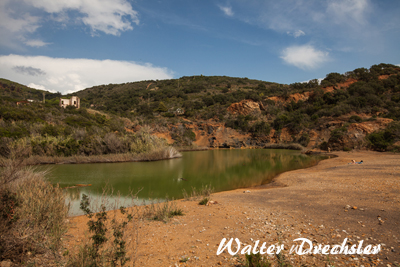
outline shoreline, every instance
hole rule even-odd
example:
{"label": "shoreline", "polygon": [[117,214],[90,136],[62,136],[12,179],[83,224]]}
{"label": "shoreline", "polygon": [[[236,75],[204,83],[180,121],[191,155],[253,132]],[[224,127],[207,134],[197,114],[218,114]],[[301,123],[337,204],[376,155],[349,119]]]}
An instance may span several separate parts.
{"label": "shoreline", "polygon": [[[237,238],[247,244],[254,244],[255,239],[270,244],[283,243],[288,248],[297,237],[308,238],[316,244],[339,244],[346,238],[348,243],[354,244],[363,239],[365,245],[381,245],[382,249],[377,255],[330,255],[328,259],[325,255],[289,255],[289,251],[284,251],[286,257],[295,267],[304,264],[318,266],[332,265],[337,266],[375,266],[379,264],[395,267],[400,261],[400,165],[400,155],[391,153],[383,153],[367,151],[337,152],[338,157],[320,161],[318,165],[308,168],[286,172],[273,179],[278,183],[285,186],[269,188],[251,188],[247,194],[240,189],[212,194],[212,200],[218,203],[208,206],[198,205],[198,201],[174,200],[178,208],[183,208],[184,216],[174,217],[167,223],[145,220],[140,222],[139,235],[139,244],[136,256],[136,263],[141,266],[237,266],[239,258],[225,252],[217,256],[216,253],[222,238]],[[87,220],[85,216],[70,217],[70,230],[67,238],[67,249],[77,249],[83,240]],[[363,159],[365,163],[358,165],[347,164],[353,159]],[[132,249],[128,251],[132,257],[135,255]],[[184,258],[190,258],[185,262],[180,262]]]}
{"label": "shoreline", "polygon": [[[134,162],[142,162],[153,161],[166,160],[183,157],[181,155],[170,157],[161,156],[157,155],[154,158],[153,154],[157,154],[157,150],[153,152],[138,154],[125,153],[123,154],[108,154],[85,156],[87,155],[75,155],[66,157],[62,156],[45,156],[33,155],[26,159],[26,164],[32,166],[41,165],[64,164],[77,164],[100,163],[111,163]],[[172,147],[172,148],[176,149],[177,153],[184,152],[198,151],[219,150],[244,149],[280,149],[298,151],[302,150],[295,147],[294,149],[291,144],[288,146],[254,147],[236,148],[224,148],[200,147],[196,148]],[[324,155],[331,156],[334,154],[321,151],[310,153],[310,155]]]}
{"label": "shoreline", "polygon": [[[289,255],[289,251],[284,251],[286,257],[295,267],[304,264],[315,266],[333,265],[338,266],[376,266],[380,264],[395,267],[400,261],[400,165],[400,155],[391,153],[383,153],[367,151],[337,152],[338,157],[321,161],[313,167],[285,172],[274,179],[284,187],[262,188],[251,188],[249,193],[244,193],[242,188],[213,194],[211,199],[218,203],[210,206],[200,206],[197,201],[175,200],[177,207],[182,208],[185,215],[173,218],[167,223],[145,220],[140,222],[139,243],[136,259],[138,266],[238,266],[238,258],[225,252],[217,256],[216,253],[222,238],[237,238],[246,244],[253,244],[257,240],[271,244],[282,243],[289,248],[294,239],[301,237],[309,239],[317,244],[341,244],[346,237],[349,245],[364,239],[364,246],[381,244],[382,250],[376,255],[329,255],[328,260],[326,255]],[[68,249],[76,249],[83,239],[87,220],[85,216],[70,217],[70,230],[68,234]],[[353,159],[363,159],[365,163],[358,165],[347,164]],[[135,255],[133,250],[129,250],[131,257]],[[185,262],[180,262],[184,258],[190,258]]]}
{"label": "shoreline", "polygon": [[32,166],[41,165],[64,164],[77,164],[100,163],[111,163],[134,162],[144,162],[151,161],[168,160],[183,157],[175,148],[171,147],[172,152],[169,152],[167,147],[167,150],[158,150],[152,151],[148,153],[138,154],[127,153],[121,154],[107,154],[87,156],[77,155],[65,157],[57,156],[41,156],[35,155],[25,159],[26,165]]}

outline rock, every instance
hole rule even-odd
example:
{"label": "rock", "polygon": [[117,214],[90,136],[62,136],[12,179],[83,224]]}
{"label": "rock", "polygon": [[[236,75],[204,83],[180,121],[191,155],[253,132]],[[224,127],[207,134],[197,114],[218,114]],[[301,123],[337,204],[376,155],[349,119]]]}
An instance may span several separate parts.
{"label": "rock", "polygon": [[353,206],[352,209],[356,210],[359,209],[355,206]]}
{"label": "rock", "polygon": [[9,260],[5,261],[0,262],[0,267],[12,267],[15,265]]}
{"label": "rock", "polygon": [[260,104],[251,100],[243,100],[239,102],[231,104],[228,108],[227,111],[234,115],[247,115],[253,112],[260,112],[260,111],[263,107],[264,106],[260,106]]}

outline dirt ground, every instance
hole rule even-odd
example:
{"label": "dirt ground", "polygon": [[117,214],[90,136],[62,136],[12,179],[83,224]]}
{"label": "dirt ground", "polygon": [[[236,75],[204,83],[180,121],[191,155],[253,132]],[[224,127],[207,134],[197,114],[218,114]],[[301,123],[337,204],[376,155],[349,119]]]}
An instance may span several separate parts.
{"label": "dirt ground", "polygon": [[[212,200],[218,203],[207,206],[198,205],[198,201],[177,200],[176,205],[184,210],[184,216],[173,217],[168,223],[156,221],[144,220],[139,223],[138,239],[139,243],[136,252],[131,245],[128,254],[137,261],[135,266],[239,266],[244,257],[240,252],[247,244],[253,247],[259,239],[258,250],[264,242],[267,248],[273,245],[284,246],[283,253],[287,261],[294,266],[356,266],[400,266],[400,155],[388,153],[366,152],[334,152],[337,157],[321,161],[318,165],[307,169],[286,172],[277,177],[272,184],[255,188],[242,189],[212,194]],[[294,240],[301,237],[310,240],[314,246],[341,245],[346,238],[349,249],[354,244],[357,249],[362,239],[362,250],[369,245],[376,246],[380,245],[381,250],[377,254],[329,255],[314,254],[298,255],[290,251],[291,245],[302,243]],[[81,245],[84,239],[87,219],[83,216],[70,218],[70,229],[66,237],[68,243],[67,248],[72,251]],[[233,256],[226,251],[217,256],[217,250],[223,238],[239,238],[241,247],[238,254]],[[128,242],[132,245],[136,235],[132,231],[128,236]],[[265,254],[276,267],[276,255]],[[363,164],[349,164],[353,159],[357,161],[363,160]],[[236,245],[231,248],[236,251]]]}

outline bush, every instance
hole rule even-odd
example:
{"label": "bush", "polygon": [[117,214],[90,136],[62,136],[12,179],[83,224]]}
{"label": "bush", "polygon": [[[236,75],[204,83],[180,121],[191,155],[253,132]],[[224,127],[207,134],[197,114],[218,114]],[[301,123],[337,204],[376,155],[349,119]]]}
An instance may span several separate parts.
{"label": "bush", "polygon": [[332,131],[330,136],[329,143],[335,143],[333,144],[339,143],[343,141],[343,137],[347,134],[347,128],[343,126],[342,127],[335,129]]}
{"label": "bush", "polygon": [[184,214],[182,209],[178,208],[177,209],[176,202],[172,202],[167,199],[164,203],[153,203],[145,207],[145,212],[144,217],[153,220],[161,221],[165,222],[165,223],[169,221],[169,219],[175,216],[183,216]]}
{"label": "bush", "polygon": [[191,141],[195,141],[196,139],[196,134],[190,129],[186,129],[183,135],[184,138],[188,138]]}
{"label": "bush", "polygon": [[391,122],[393,123],[389,124],[387,128],[381,131],[374,132],[368,135],[367,138],[370,144],[370,147],[376,150],[381,151],[385,151],[389,149],[395,142],[400,140],[400,122]]}
{"label": "bush", "polygon": [[270,134],[271,129],[270,125],[267,122],[263,121],[262,121],[254,123],[250,128],[250,132],[254,135],[252,136],[266,136]]}
{"label": "bush", "polygon": [[300,144],[304,147],[307,147],[308,143],[309,145],[310,139],[309,134],[305,132],[304,132],[297,141]]}
{"label": "bush", "polygon": [[169,112],[166,112],[162,115],[165,117],[172,118],[170,117],[175,117],[175,115],[174,114]]}
{"label": "bush", "polygon": [[207,205],[208,201],[209,203],[209,198],[207,197],[203,198],[199,203],[199,205]]}
{"label": "bush", "polygon": [[246,258],[245,267],[268,267],[272,266],[270,262],[259,253],[254,254],[252,253],[250,254],[246,254],[245,256]]}
{"label": "bush", "polygon": [[362,120],[361,117],[357,116],[358,115],[354,115],[350,117],[349,120],[350,123],[357,123],[355,122],[359,123],[363,121]]}
{"label": "bush", "polygon": [[42,254],[50,252],[45,259],[53,261],[59,257],[58,251],[61,247],[61,238],[67,229],[65,223],[69,208],[66,204],[66,197],[62,190],[57,186],[55,187],[45,180],[45,172],[34,172],[30,169],[24,168],[24,162],[23,158],[27,153],[25,148],[17,148],[17,150],[13,150],[9,159],[4,159],[1,163],[0,184],[0,261],[5,260],[10,260],[17,263],[29,262],[29,255]]}

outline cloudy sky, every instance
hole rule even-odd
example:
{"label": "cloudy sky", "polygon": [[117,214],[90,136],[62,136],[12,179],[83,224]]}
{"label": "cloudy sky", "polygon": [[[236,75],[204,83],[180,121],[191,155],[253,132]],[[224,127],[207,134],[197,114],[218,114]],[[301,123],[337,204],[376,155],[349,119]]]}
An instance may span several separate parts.
{"label": "cloudy sky", "polygon": [[223,75],[283,83],[299,82],[322,77],[331,72],[343,73],[356,68],[382,63],[400,64],[400,1],[396,0],[203,0],[172,0],[164,1],[142,0],[0,0],[0,77],[36,88],[68,93],[101,84],[130,82],[142,80],[175,78],[194,75]]}

